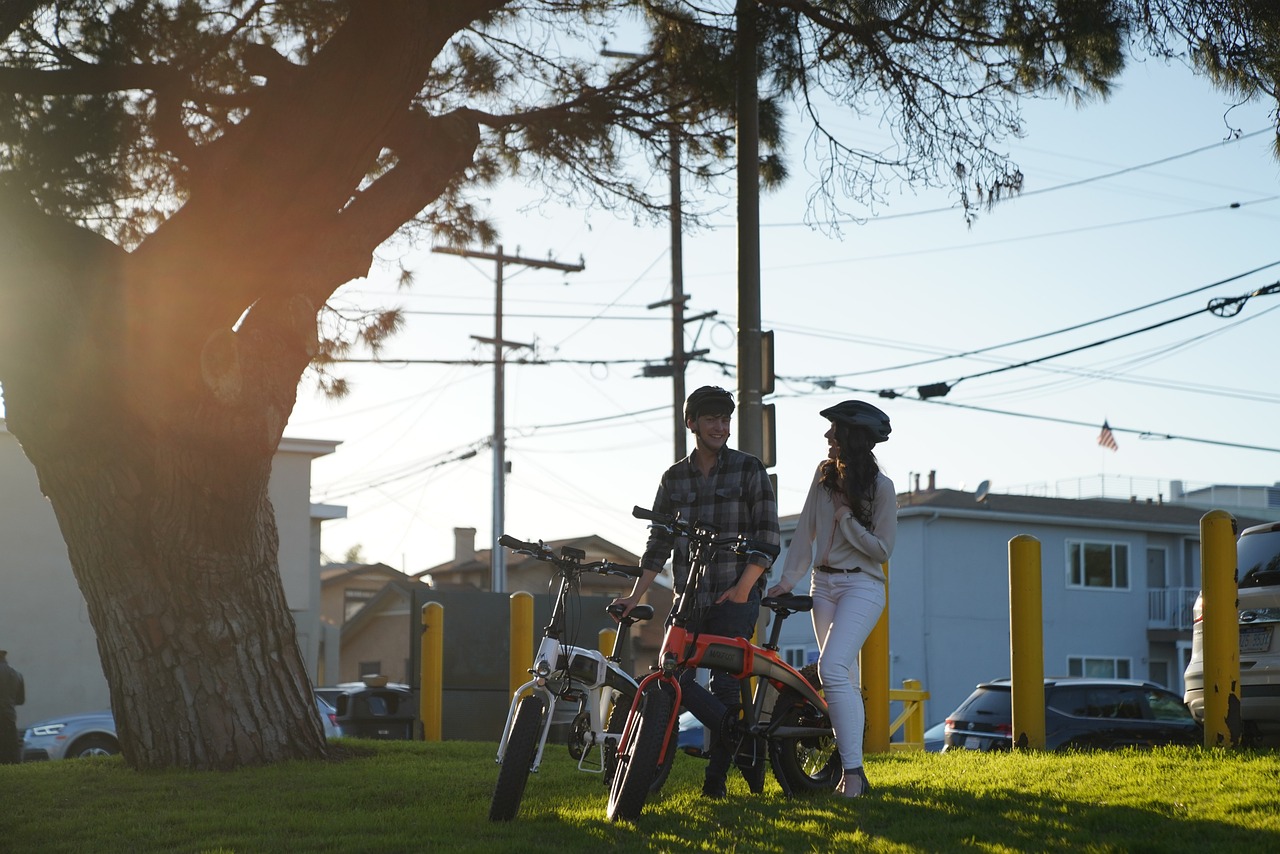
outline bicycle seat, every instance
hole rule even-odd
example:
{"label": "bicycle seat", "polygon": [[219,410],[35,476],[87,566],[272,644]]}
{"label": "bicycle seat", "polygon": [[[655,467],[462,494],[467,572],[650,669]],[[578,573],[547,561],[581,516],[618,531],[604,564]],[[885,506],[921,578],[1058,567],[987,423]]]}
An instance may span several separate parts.
{"label": "bicycle seat", "polygon": [[789,593],[773,597],[765,597],[761,604],[765,607],[775,612],[785,611],[789,613],[811,611],[813,603],[811,595],[799,595]]}
{"label": "bicycle seat", "polygon": [[[628,624],[652,619],[654,615],[654,609],[652,605],[646,604],[640,604],[633,607],[631,611],[623,621]],[[606,611],[615,616],[619,616],[623,610],[621,606],[612,604],[606,607]]]}

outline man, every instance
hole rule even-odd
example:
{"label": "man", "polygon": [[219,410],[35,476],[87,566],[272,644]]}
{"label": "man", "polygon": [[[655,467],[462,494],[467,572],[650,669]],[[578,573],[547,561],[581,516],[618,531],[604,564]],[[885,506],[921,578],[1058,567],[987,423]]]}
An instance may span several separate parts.
{"label": "man", "polygon": [[25,700],[24,680],[20,673],[7,663],[7,651],[0,649],[0,764],[16,764],[19,760],[18,739],[15,706],[24,704]]}
{"label": "man", "polygon": [[[765,468],[756,457],[727,447],[735,404],[732,395],[721,387],[703,386],[688,396],[685,409],[686,425],[695,438],[695,448],[687,458],[674,464],[663,474],[652,509],[656,512],[715,526],[720,534],[743,534],[756,541],[776,545],[780,542],[776,499]],[[703,633],[750,638],[759,615],[762,587],[769,568],[766,557],[754,556],[749,560],[726,549],[719,550],[708,573],[709,588],[701,597],[706,605],[699,626]],[[641,562],[643,575],[637,579],[629,596],[614,600],[628,611],[638,603],[670,556],[676,592],[683,592],[690,572],[688,542],[653,528]],[[719,738],[713,738],[702,794],[717,799],[726,795],[726,776],[733,758]],[[710,675],[711,693],[735,716],[741,709],[741,695],[737,678],[715,669]],[[717,733],[721,722],[706,708],[698,708],[696,690],[685,689],[686,704],[712,733]],[[762,785],[763,756],[749,780],[754,790]],[[680,677],[686,687],[694,681],[692,669]]]}

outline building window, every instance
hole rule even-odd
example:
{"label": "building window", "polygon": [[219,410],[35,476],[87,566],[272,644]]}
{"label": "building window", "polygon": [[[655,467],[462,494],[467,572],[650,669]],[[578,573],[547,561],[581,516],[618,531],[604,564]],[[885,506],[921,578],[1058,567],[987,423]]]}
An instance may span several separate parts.
{"label": "building window", "polygon": [[359,663],[358,677],[362,679],[367,676],[382,675],[381,660],[363,661]]}
{"label": "building window", "polygon": [[1076,677],[1105,678],[1113,678],[1126,679],[1131,678],[1131,660],[1126,658],[1068,656],[1068,675]]}
{"label": "building window", "polygon": [[1115,589],[1129,589],[1129,561],[1128,546],[1122,543],[1067,541],[1067,582],[1069,587]]}
{"label": "building window", "polygon": [[791,646],[789,647],[784,647],[781,651],[785,662],[794,668],[799,669],[809,663],[808,651],[805,646]]}
{"label": "building window", "polygon": [[358,611],[370,600],[376,595],[377,591],[360,589],[348,589],[343,591],[344,595],[344,622],[348,621],[353,618]]}

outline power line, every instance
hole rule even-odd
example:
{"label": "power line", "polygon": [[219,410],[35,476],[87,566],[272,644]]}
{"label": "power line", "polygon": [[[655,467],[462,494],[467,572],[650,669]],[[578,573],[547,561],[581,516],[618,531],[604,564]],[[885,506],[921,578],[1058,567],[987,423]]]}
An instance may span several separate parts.
{"label": "power line", "polygon": [[1241,279],[1258,272],[1280,265],[1280,259],[1244,272],[1168,297],[1102,317],[1054,330],[1015,340],[976,349],[888,367],[848,373],[829,375],[828,379],[845,378],[894,371],[983,354],[996,350],[1032,342],[1057,335],[1079,330],[1087,327],[1119,318],[1183,298]]}
{"label": "power line", "polygon": [[[1228,316],[1233,316],[1240,311],[1247,300],[1254,296],[1275,294],[1280,291],[1280,281],[1238,297],[1212,299],[1207,307],[1138,329],[1048,355],[957,378],[953,380],[933,383],[916,388],[921,398],[940,397],[945,395],[960,382],[992,375],[1040,363],[1076,353],[1176,323],[1205,312]],[[898,397],[902,394],[895,390],[882,390],[879,395],[887,397]]]}
{"label": "power line", "polygon": [[[1144,163],[1057,185],[1019,193],[1005,202],[1080,186],[1160,165],[1246,140],[1274,130],[1270,126],[1256,131],[1238,135],[1231,139],[1203,146],[1177,154]],[[958,209],[954,206],[945,207],[866,218],[861,220],[855,217],[847,217],[840,223],[871,223],[941,213],[952,213]],[[809,223],[803,222],[761,224],[760,228],[809,227]]]}
{"label": "power line", "polygon": [[[1120,427],[1109,423],[1112,433],[1125,433],[1148,439],[1175,440],[1222,447],[1274,453],[1280,453],[1280,448],[1262,446],[1178,435],[1141,429]],[[1095,422],[1087,422],[1050,416],[1035,415],[935,399],[926,399],[919,402],[1006,416],[1096,429],[1100,426]]]}

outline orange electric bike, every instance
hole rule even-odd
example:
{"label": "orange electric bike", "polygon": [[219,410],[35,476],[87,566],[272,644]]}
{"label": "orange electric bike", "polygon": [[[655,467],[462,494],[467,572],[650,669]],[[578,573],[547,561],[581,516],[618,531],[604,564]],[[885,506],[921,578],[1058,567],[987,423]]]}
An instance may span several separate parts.
{"label": "orange electric bike", "polygon": [[[635,507],[632,515],[679,538],[688,538],[690,574],[671,615],[656,666],[640,683],[616,749],[616,767],[610,787],[607,814],[610,820],[638,818],[655,781],[667,770],[676,736],[676,718],[686,690],[707,691],[699,685],[682,686],[679,675],[688,667],[727,671],[739,678],[742,692],[741,713],[724,715],[712,735],[728,748],[756,791],[762,788],[764,763],[768,761],[783,792],[788,796],[834,789],[842,773],[828,711],[814,665],[799,671],[780,658],[777,645],[783,619],[792,614],[812,610],[812,597],[792,595],[764,598],[761,604],[775,615],[767,643],[758,647],[746,639],[705,634],[699,632],[699,590],[704,587],[715,552],[726,547],[741,555],[761,554],[776,558],[778,546],[755,542],[743,536],[719,535],[713,527]],[[723,704],[708,693],[697,700],[704,709],[709,702],[728,713]]]}

